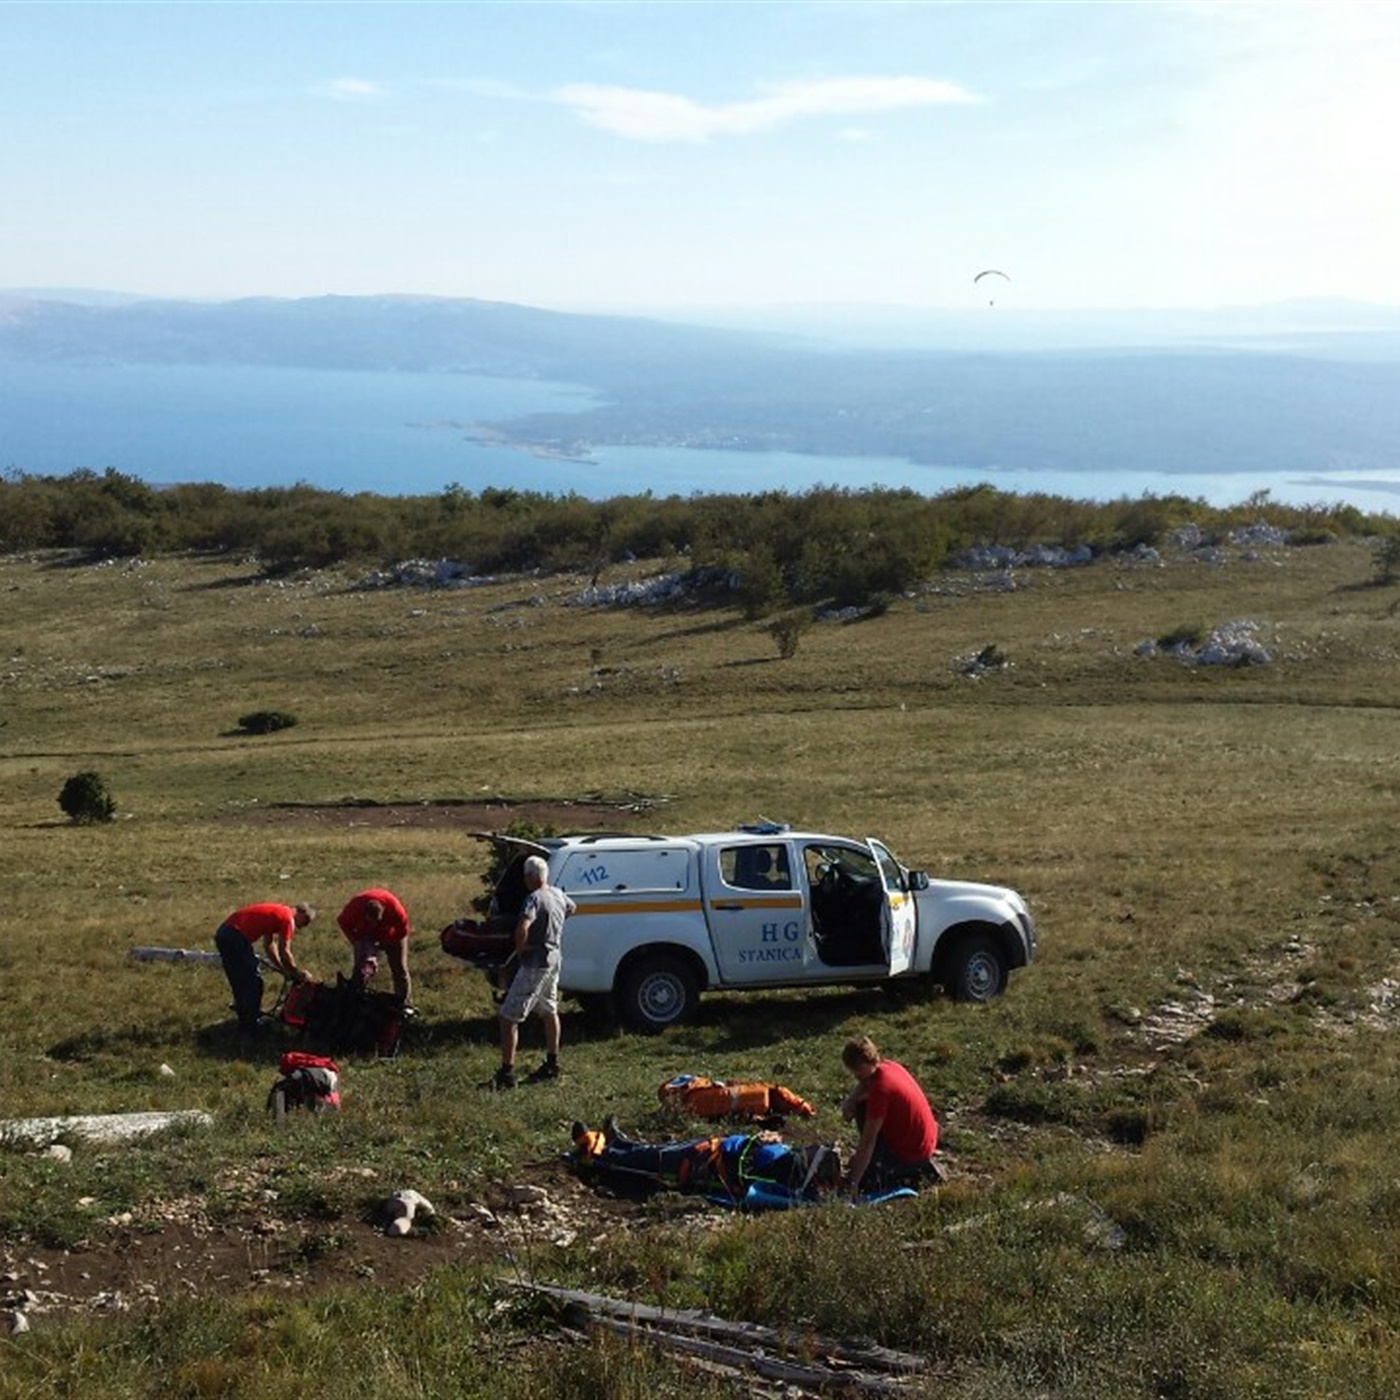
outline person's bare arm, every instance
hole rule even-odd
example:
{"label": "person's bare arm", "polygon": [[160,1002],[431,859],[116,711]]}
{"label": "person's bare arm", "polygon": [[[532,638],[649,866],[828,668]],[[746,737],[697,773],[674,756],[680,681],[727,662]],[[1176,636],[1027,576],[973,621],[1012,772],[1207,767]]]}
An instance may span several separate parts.
{"label": "person's bare arm", "polygon": [[290,946],[290,935],[283,933],[278,936],[275,946],[271,938],[265,941],[269,959],[285,977],[298,982],[305,980],[306,974],[297,965]]}
{"label": "person's bare arm", "polygon": [[884,1122],[883,1118],[877,1119],[867,1118],[863,1127],[860,1139],[847,1171],[843,1184],[852,1194],[856,1192],[869,1165]]}
{"label": "person's bare arm", "polygon": [[850,1121],[855,1117],[857,1108],[866,1100],[869,1091],[867,1083],[859,1080],[843,1101],[841,1108],[841,1113],[843,1120]]}

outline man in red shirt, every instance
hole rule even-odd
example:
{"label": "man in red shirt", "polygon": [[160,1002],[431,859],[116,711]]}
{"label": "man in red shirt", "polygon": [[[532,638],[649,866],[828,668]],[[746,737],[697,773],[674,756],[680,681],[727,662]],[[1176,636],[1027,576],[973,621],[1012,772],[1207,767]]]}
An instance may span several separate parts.
{"label": "man in red shirt", "polygon": [[338,925],[355,950],[351,978],[362,986],[372,979],[377,969],[379,952],[383,951],[390,968],[394,994],[406,1007],[410,1002],[411,984],[407,963],[407,941],[411,932],[408,915],[402,902],[387,889],[375,888],[356,894],[338,914]]}
{"label": "man in red shirt", "polygon": [[246,1040],[255,1037],[259,1025],[264,987],[255,946],[262,942],[266,959],[287,977],[298,982],[306,980],[307,974],[296,965],[290,946],[294,933],[311,922],[315,915],[315,909],[305,904],[290,906],[273,903],[260,903],[239,908],[226,918],[216,932],[215,941],[233,996],[240,1032]]}
{"label": "man in red shirt", "polygon": [[868,1191],[915,1184],[921,1179],[942,1177],[933,1159],[938,1139],[938,1123],[921,1087],[910,1072],[895,1061],[883,1059],[873,1041],[865,1035],[849,1040],[843,1050],[843,1063],[858,1082],[842,1104],[842,1118],[855,1121],[860,1129],[860,1138],[842,1185],[855,1194],[864,1182]]}

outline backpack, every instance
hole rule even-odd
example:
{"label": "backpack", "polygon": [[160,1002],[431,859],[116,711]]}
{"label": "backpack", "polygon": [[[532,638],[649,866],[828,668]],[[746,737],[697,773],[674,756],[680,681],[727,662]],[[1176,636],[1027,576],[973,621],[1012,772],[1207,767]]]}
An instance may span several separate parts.
{"label": "backpack", "polygon": [[303,1109],[313,1112],[335,1111],[341,1107],[341,1100],[338,1088],[340,1071],[338,1064],[331,1058],[302,1051],[286,1051],[279,1059],[280,1078],[273,1085],[268,1098],[267,1107],[280,1122],[289,1110]]}
{"label": "backpack", "polygon": [[305,1031],[309,1023],[315,1016],[317,1003],[321,998],[323,989],[322,984],[308,979],[291,985],[287,990],[280,1009],[281,1019],[288,1027],[298,1031]]}

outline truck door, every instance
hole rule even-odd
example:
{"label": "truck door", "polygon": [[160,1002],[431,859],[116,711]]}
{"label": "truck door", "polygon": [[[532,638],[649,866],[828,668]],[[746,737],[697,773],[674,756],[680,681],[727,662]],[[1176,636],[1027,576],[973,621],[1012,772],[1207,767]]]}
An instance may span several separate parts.
{"label": "truck door", "polygon": [[916,935],[916,901],[907,887],[903,871],[889,849],[873,838],[867,838],[867,843],[878,865],[884,886],[888,918],[886,924],[886,957],[890,976],[907,971],[912,964]]}
{"label": "truck door", "polygon": [[773,837],[736,836],[736,840],[708,845],[703,860],[704,907],[719,971],[724,984],[746,986],[802,980],[816,961],[802,888],[790,843]]}

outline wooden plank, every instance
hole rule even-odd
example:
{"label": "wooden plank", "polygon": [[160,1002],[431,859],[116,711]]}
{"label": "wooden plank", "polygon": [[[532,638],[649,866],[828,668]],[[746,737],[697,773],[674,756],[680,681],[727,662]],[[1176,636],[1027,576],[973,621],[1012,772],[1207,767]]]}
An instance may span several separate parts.
{"label": "wooden plank", "polygon": [[912,1374],[926,1369],[929,1361],[923,1356],[875,1346],[864,1348],[822,1338],[796,1329],[787,1335],[755,1323],[729,1321],[697,1310],[668,1310],[632,1301],[613,1299],[601,1294],[518,1280],[516,1286],[557,1299],[568,1305],[647,1326],[661,1326],[673,1331],[727,1340],[752,1347],[763,1346],[802,1352],[813,1350],[838,1361],[901,1374]]}
{"label": "wooden plank", "polygon": [[640,1326],[617,1317],[591,1317],[588,1324],[591,1328],[649,1343],[667,1352],[687,1355],[773,1380],[820,1391],[838,1390],[845,1394],[855,1391],[874,1396],[896,1396],[903,1393],[907,1380],[883,1375],[875,1375],[845,1366],[835,1367],[795,1363],[757,1351],[751,1351],[649,1326]]}

